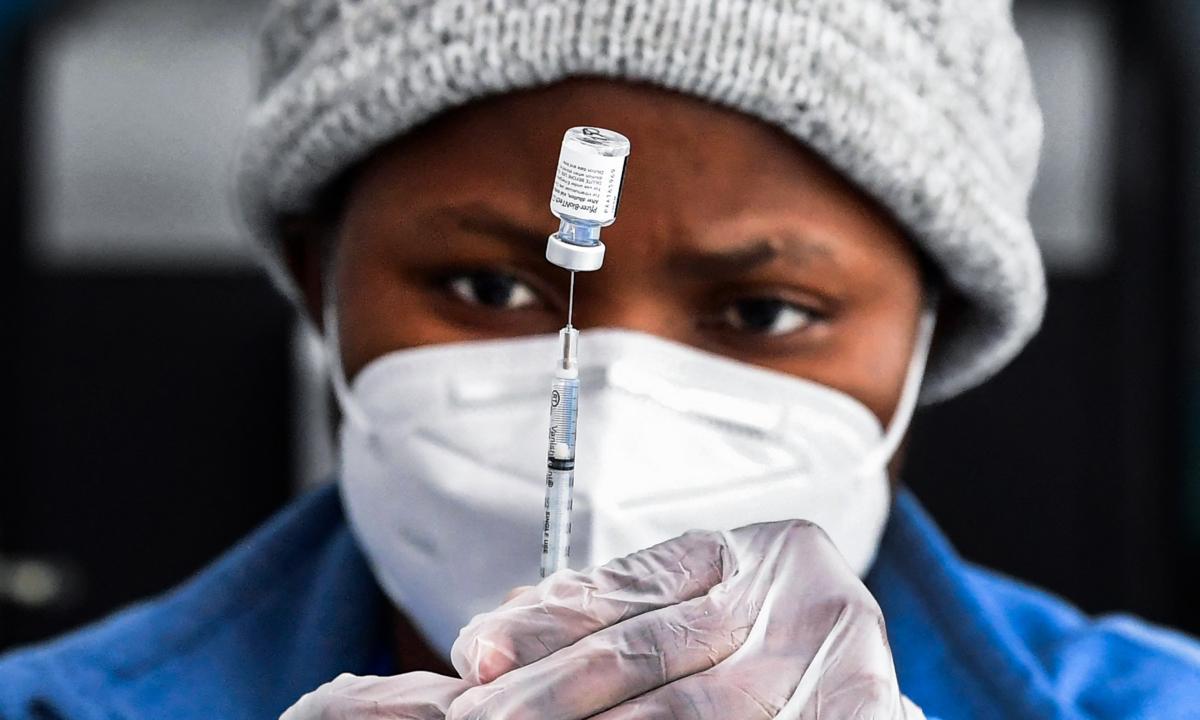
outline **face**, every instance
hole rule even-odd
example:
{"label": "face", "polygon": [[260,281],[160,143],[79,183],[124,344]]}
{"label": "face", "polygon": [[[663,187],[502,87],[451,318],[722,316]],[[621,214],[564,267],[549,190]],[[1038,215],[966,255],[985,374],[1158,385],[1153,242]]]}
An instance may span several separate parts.
{"label": "face", "polygon": [[[831,386],[860,400],[885,424],[896,406],[912,350],[922,299],[921,267],[912,245],[885,212],[785,133],[744,115],[665,90],[602,80],[573,80],[545,88],[491,99],[451,112],[375,154],[352,176],[334,233],[333,266],[343,359],[348,378],[385,353],[418,345],[556,332],[565,323],[569,273],[544,260],[546,237],[558,227],[547,206],[563,131],[576,124],[609,127],[630,137],[632,148],[617,222],[602,231],[608,254],[600,272],[577,274],[574,323],[578,328],[617,327],[642,331]],[[291,254],[312,308],[320,308],[321,282],[315,243],[295,243]]]}

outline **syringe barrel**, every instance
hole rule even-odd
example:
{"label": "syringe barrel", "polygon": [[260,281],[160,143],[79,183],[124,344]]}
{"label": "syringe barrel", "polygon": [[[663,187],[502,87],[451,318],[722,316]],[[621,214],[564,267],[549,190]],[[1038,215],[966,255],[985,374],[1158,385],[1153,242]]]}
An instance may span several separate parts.
{"label": "syringe barrel", "polygon": [[559,570],[567,567],[570,551],[571,513],[574,470],[563,471],[547,469],[547,483],[540,576],[544,578]]}
{"label": "syringe barrel", "polygon": [[552,464],[556,461],[569,462],[572,470],[575,457],[576,427],[578,407],[579,380],[577,370],[558,370],[552,383],[551,392],[550,424],[548,436],[548,462]]}
{"label": "syringe barrel", "polygon": [[545,577],[567,566],[569,555],[575,452],[575,438],[578,404],[579,380],[575,372],[559,371],[552,383],[550,421],[548,440],[546,492],[541,564],[541,576]]}

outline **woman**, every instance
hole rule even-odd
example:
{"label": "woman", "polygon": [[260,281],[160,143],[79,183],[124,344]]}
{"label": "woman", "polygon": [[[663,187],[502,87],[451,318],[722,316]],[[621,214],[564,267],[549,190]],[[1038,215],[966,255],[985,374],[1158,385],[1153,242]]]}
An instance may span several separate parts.
{"label": "woman", "polygon": [[[249,121],[240,187],[270,270],[327,338],[343,417],[339,486],[304,498],[187,586],[91,629],[0,661],[0,717],[251,717],[356,718],[1189,717],[1200,703],[1200,649],[1188,639],[1129,620],[1091,620],[1056,599],[961,562],[896,478],[912,404],[942,400],[982,382],[1011,359],[1038,328],[1045,286],[1025,211],[1041,132],[1022,48],[1004,3],[811,0],[801,3],[658,0],[616,3],[468,0],[279,2],[267,13],[261,91]],[[579,278],[574,307],[586,384],[581,404],[575,568],[529,588],[539,532],[547,373],[567,300],[567,274],[544,261],[550,186],[562,131],[583,124],[625,133],[634,147],[603,270]]]}

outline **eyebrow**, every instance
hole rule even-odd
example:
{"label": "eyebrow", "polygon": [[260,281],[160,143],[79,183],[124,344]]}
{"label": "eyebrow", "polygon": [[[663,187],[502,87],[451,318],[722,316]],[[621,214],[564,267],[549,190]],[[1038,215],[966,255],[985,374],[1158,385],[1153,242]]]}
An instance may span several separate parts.
{"label": "eyebrow", "polygon": [[669,260],[671,268],[683,274],[701,277],[716,275],[727,276],[740,275],[781,259],[800,265],[811,265],[814,261],[837,265],[836,260],[829,246],[812,238],[790,232],[779,232],[756,237],[743,244],[727,248],[710,250],[683,250],[673,255]]}
{"label": "eyebrow", "polygon": [[544,248],[549,232],[544,228],[522,222],[500,212],[486,203],[474,202],[441,208],[433,214],[437,219],[449,222],[459,229],[474,234],[483,235],[525,249],[535,249],[540,253]]}
{"label": "eyebrow", "polygon": [[[668,258],[669,265],[675,272],[696,277],[740,275],[781,259],[802,265],[809,265],[815,261],[838,265],[829,245],[815,239],[786,230],[759,235],[738,246],[710,250],[688,249],[677,251]],[[481,201],[445,206],[430,214],[430,218],[450,223],[460,230],[498,240],[519,248],[542,254],[549,233],[546,228],[520,221]]]}

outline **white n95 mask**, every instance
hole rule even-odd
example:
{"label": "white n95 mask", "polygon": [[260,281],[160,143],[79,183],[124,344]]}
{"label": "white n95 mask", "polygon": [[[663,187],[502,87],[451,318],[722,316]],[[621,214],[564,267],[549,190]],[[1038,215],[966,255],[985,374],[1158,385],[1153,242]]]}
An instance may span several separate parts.
{"label": "white n95 mask", "polygon": [[[873,560],[891,502],[886,465],[906,430],[919,389],[933,326],[933,311],[925,314],[899,407],[886,435],[872,412],[854,398],[828,387],[644,334],[621,330],[584,331],[579,342],[581,389],[578,414],[571,568],[598,565],[695,529],[730,529],[753,523],[798,518],[821,525],[853,569],[863,576]],[[389,353],[367,365],[347,389],[332,347],[334,383],[345,415],[341,435],[341,491],[350,522],[381,585],[435,649],[447,656],[460,628],[476,614],[496,608],[511,587],[537,583],[544,502],[550,382],[559,343],[555,335],[421,347]],[[335,320],[329,312],[330,337],[336,337]]]}

